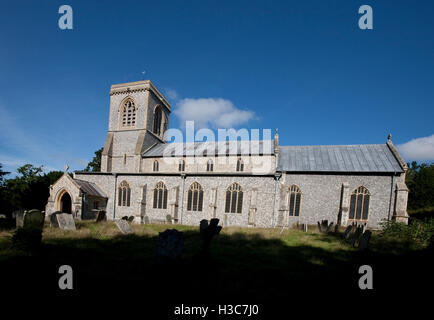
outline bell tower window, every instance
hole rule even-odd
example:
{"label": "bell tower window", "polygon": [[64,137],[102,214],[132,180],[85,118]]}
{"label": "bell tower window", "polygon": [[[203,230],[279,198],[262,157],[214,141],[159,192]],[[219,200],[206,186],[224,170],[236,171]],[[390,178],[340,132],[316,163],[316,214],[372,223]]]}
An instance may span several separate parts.
{"label": "bell tower window", "polygon": [[122,127],[135,127],[136,121],[136,109],[134,101],[131,99],[127,99],[123,104],[121,107],[122,114],[121,115]]}

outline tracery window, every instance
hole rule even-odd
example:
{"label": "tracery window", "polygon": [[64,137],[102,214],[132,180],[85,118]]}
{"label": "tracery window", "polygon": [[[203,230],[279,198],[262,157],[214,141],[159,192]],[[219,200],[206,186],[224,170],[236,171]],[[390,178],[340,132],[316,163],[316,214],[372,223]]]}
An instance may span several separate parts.
{"label": "tracery window", "polygon": [[370,194],[367,188],[360,186],[353,191],[350,198],[349,220],[354,221],[367,221],[368,219],[369,210]]}
{"label": "tracery window", "polygon": [[168,191],[164,183],[160,181],[156,185],[153,191],[153,208],[156,209],[167,209],[167,203]]}
{"label": "tracery window", "polygon": [[289,210],[289,216],[299,216],[301,204],[301,191],[299,187],[295,185],[291,185],[289,188],[288,206]]}
{"label": "tracery window", "polygon": [[119,186],[118,189],[118,206],[125,206],[129,207],[130,205],[131,189],[127,181],[122,181]]}
{"label": "tracery window", "polygon": [[243,199],[243,193],[242,189],[240,185],[236,183],[232,183],[228,188],[226,192],[225,211],[227,213],[241,213],[242,211]]}
{"label": "tracery window", "polygon": [[202,211],[203,203],[203,190],[201,186],[198,182],[194,182],[190,187],[188,191],[187,198],[187,210],[190,211]]}

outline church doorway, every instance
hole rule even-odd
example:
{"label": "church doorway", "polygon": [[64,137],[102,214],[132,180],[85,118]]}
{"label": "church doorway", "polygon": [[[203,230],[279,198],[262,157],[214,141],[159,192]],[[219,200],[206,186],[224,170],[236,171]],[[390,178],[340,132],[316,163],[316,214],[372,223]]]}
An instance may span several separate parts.
{"label": "church doorway", "polygon": [[66,192],[61,196],[60,203],[60,211],[63,213],[71,213],[71,198],[68,192]]}

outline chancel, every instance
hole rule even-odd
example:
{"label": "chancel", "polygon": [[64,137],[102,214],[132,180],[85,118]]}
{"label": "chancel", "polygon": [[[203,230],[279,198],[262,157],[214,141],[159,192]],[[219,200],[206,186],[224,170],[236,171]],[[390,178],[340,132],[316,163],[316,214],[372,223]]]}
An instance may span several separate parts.
{"label": "chancel", "polygon": [[316,225],[318,221],[326,220],[335,225],[345,226],[355,224],[378,228],[382,220],[395,220],[403,222],[408,221],[407,206],[408,189],[405,184],[406,165],[389,137],[385,143],[364,145],[304,146],[280,146],[277,130],[274,139],[255,141],[255,148],[244,148],[253,141],[229,141],[178,143],[168,143],[165,134],[169,126],[171,105],[150,80],[111,85],[110,92],[109,125],[101,160],[101,172],[75,171],[72,178],[67,172],[50,187],[50,194],[46,208],[47,217],[58,210],[73,214],[79,219],[94,219],[100,210],[105,210],[107,219],[117,220],[125,216],[132,216],[135,223],[167,223],[197,225],[204,219],[218,218],[223,225],[262,227],[291,226],[295,224]]}

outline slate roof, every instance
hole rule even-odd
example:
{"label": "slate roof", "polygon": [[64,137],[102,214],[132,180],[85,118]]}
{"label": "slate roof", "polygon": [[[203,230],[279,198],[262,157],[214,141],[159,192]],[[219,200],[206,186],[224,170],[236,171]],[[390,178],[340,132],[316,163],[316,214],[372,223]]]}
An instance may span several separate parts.
{"label": "slate roof", "polygon": [[380,172],[386,173],[399,172],[404,171],[400,164],[390,149],[386,144],[374,144],[370,145],[354,145],[332,146],[279,146],[279,158],[277,171],[296,172]]}
{"label": "slate roof", "polygon": [[79,185],[80,189],[88,195],[97,197],[106,198],[108,198],[107,197],[101,189],[95,184],[87,181],[76,179],[73,180]]}
{"label": "slate roof", "polygon": [[148,158],[149,157],[178,156],[192,156],[221,155],[243,155],[274,154],[274,142],[271,140],[265,140],[261,141],[233,141],[211,142],[178,143],[159,143],[142,153],[142,157]]}

